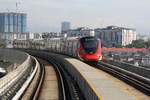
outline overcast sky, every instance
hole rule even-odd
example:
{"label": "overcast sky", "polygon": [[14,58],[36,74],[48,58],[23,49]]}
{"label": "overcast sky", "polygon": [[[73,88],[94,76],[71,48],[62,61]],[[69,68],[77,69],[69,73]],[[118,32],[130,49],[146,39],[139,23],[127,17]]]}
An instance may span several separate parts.
{"label": "overcast sky", "polygon": [[28,31],[35,32],[45,32],[54,31],[59,32],[60,30],[60,23],[63,21],[70,21],[72,25],[72,28],[75,28],[79,26],[84,26],[94,28],[100,27],[104,27],[110,25],[115,25],[119,26],[132,28],[136,28],[139,33],[143,33],[146,34],[150,33],[150,0],[0,0],[0,12],[3,12],[8,11],[7,9],[12,12],[14,12],[16,8],[16,2],[20,2],[19,6],[18,7],[19,11],[27,13],[28,19]]}

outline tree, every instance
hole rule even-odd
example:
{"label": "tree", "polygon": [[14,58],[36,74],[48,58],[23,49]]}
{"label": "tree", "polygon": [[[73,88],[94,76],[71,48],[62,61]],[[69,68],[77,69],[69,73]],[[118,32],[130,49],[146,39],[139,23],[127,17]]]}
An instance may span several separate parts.
{"label": "tree", "polygon": [[133,43],[126,46],[126,47],[130,48],[134,47],[135,48],[144,48],[148,46],[148,42],[144,42],[146,41],[139,39],[141,40],[135,40],[131,42]]}
{"label": "tree", "polygon": [[4,40],[0,38],[0,48],[2,48],[6,47],[5,42]]}

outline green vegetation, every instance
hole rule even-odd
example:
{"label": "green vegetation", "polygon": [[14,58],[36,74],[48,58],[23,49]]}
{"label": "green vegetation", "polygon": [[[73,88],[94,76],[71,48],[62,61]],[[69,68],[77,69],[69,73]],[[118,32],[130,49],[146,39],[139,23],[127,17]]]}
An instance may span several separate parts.
{"label": "green vegetation", "polygon": [[116,48],[122,48],[124,46],[120,45],[117,45]]}
{"label": "green vegetation", "polygon": [[5,46],[5,44],[3,40],[1,38],[0,41],[0,48],[4,48]]}
{"label": "green vegetation", "polygon": [[134,47],[135,48],[147,48],[148,46],[148,42],[146,42],[143,40],[136,40],[131,42],[133,43],[126,46],[126,47],[130,48]]}

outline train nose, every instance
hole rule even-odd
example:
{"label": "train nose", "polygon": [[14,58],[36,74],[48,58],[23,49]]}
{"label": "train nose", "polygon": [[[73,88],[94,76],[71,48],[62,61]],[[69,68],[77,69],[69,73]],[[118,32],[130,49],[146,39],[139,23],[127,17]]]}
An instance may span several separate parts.
{"label": "train nose", "polygon": [[83,55],[82,58],[88,61],[98,61],[100,57],[100,54],[93,54],[95,55],[91,54],[85,54],[87,55]]}

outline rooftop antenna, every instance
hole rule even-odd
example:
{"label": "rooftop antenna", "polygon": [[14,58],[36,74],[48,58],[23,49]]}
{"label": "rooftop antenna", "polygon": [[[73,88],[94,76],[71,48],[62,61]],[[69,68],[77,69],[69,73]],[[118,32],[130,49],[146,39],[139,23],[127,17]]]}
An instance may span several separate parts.
{"label": "rooftop antenna", "polygon": [[16,12],[17,14],[18,5],[16,1]]}
{"label": "rooftop antenna", "polygon": [[101,25],[102,29],[104,26],[104,20],[102,18]]}
{"label": "rooftop antenna", "polygon": [[8,8],[6,9],[8,12],[9,14],[9,9]]}
{"label": "rooftop antenna", "polygon": [[100,21],[100,27],[103,28],[104,26],[104,20],[102,18]]}
{"label": "rooftop antenna", "polygon": [[16,14],[18,12],[18,8],[19,4],[22,4],[20,2],[16,2]]}

